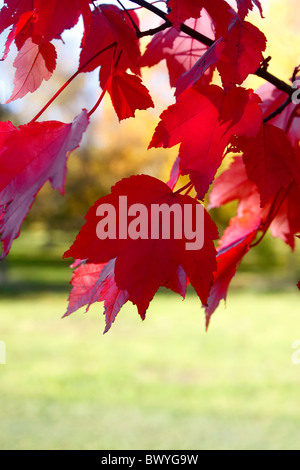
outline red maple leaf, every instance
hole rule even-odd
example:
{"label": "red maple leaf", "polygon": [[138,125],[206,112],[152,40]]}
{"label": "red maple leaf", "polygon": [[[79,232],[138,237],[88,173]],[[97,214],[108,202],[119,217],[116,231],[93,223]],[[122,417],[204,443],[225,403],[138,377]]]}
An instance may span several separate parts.
{"label": "red maple leaf", "polygon": [[[273,237],[279,237],[294,250],[295,246],[295,236],[300,233],[300,213],[299,202],[300,192],[299,185],[294,181],[286,188],[280,188],[278,191],[265,206],[261,207],[261,198],[256,184],[249,180],[246,171],[242,156],[237,156],[234,160],[229,169],[222,173],[214,182],[212,190],[209,196],[209,209],[216,208],[235,200],[239,201],[237,212],[237,216],[232,219],[229,227],[222,238],[227,244],[234,243],[236,239],[235,231],[237,218],[242,218],[246,215],[250,224],[255,227],[260,219],[261,221],[261,228],[265,230],[264,226],[267,224]],[[238,231],[238,237],[242,234]]]}
{"label": "red maple leaf", "polygon": [[221,44],[223,44],[222,53],[218,58],[217,67],[222,79],[224,89],[228,89],[236,85],[241,85],[249,75],[255,73],[263,60],[263,56],[262,52],[266,50],[266,37],[257,27],[248,22],[237,19],[230,27],[226,37],[222,40]]}
{"label": "red maple leaf", "polygon": [[261,207],[261,198],[256,184],[248,179],[245,165],[241,156],[237,156],[230,167],[215,180],[210,196],[209,208],[214,208],[235,200],[239,201],[236,217],[233,217],[219,242],[217,261],[218,268],[215,274],[215,278],[206,309],[208,327],[212,315],[218,306],[221,299],[226,300],[227,292],[231,281],[240,263],[249,250],[259,230],[265,231],[270,225],[270,233],[275,237],[279,237],[294,250],[295,244],[295,235],[300,232],[300,216],[299,203],[300,191],[298,185],[294,182],[286,189],[280,188],[267,204]]}
{"label": "red maple leaf", "polygon": [[5,45],[5,50],[3,55],[2,60],[6,59],[10,49],[10,47],[13,42],[24,29],[26,29],[27,25],[36,20],[37,16],[35,12],[33,11],[27,11],[21,15],[18,21],[13,27],[10,32],[7,38]]}
{"label": "red maple leaf", "polygon": [[250,10],[251,12],[256,5],[259,10],[261,15],[263,18],[263,13],[261,4],[259,0],[236,0],[238,8],[239,15],[243,20],[248,14]]}
{"label": "red maple leaf", "polygon": [[36,44],[32,42],[31,38],[28,38],[25,42],[18,54],[14,62],[14,67],[16,68],[16,72],[14,80],[14,88],[11,96],[7,103],[17,99],[22,98],[29,92],[32,93],[39,88],[43,80],[47,81],[50,79],[56,66],[56,57],[57,57],[55,48],[49,41],[48,43]]}
{"label": "red maple leaf", "polygon": [[206,326],[208,328],[212,314],[214,313],[222,299],[226,300],[229,286],[244,256],[249,252],[251,244],[256,237],[257,231],[255,230],[244,237],[237,241],[232,245],[219,250],[217,258],[217,271],[216,271],[213,285],[210,294],[207,307],[205,308],[206,316]]}
{"label": "red maple leaf", "polygon": [[150,213],[153,204],[181,207],[184,211],[184,205],[189,205],[196,211],[196,206],[201,206],[196,201],[188,196],[174,193],[166,184],[150,176],[141,175],[125,179],[115,185],[112,189],[111,194],[100,199],[89,211],[86,216],[86,223],[82,228],[74,243],[64,256],[87,260],[88,263],[102,264],[116,258],[115,269],[115,281],[119,290],[128,292],[130,301],[136,305],[142,318],[159,287],[164,286],[182,294],[185,289],[183,271],[204,305],[206,303],[213,278],[212,274],[216,267],[215,258],[216,254],[213,241],[218,237],[217,229],[206,211],[204,211],[204,227],[205,233],[203,249],[185,249],[188,238],[184,235],[178,239],[172,232],[169,238],[150,236],[150,222],[146,232],[137,239],[121,236],[121,227],[124,223],[126,231],[130,231],[130,224],[135,220],[131,218],[114,221],[114,226],[117,234],[115,238],[98,239],[96,235],[96,229],[99,219],[97,212],[99,205],[106,204],[113,206],[118,214],[120,210],[119,196],[126,196],[128,208],[138,204],[148,208]]}
{"label": "red maple leaf", "polygon": [[176,86],[176,98],[184,91],[198,82],[202,84],[210,84],[216,65],[220,59],[222,55],[223,50],[225,46],[223,39],[219,38],[218,40],[214,42],[214,43],[191,68],[178,79]]}
{"label": "red maple leaf", "polygon": [[216,179],[209,197],[209,208],[215,208],[232,201],[239,200],[239,204],[237,210],[237,215],[231,219],[229,224],[218,244],[217,253],[217,270],[215,274],[214,281],[206,309],[207,328],[211,317],[222,299],[226,300],[228,289],[241,261],[248,252],[262,224],[267,212],[260,208],[260,200],[256,185],[247,178],[246,170],[241,156],[236,156],[229,168]]}
{"label": "red maple leaf", "polygon": [[250,180],[254,182],[257,186],[261,197],[261,206],[266,205],[278,192],[282,188],[286,188],[290,185],[294,178],[298,165],[296,154],[284,131],[268,123],[264,123],[256,137],[242,137],[237,139],[237,148],[243,153],[243,157],[246,167],[247,174]]}
{"label": "red maple leaf", "polygon": [[157,127],[149,148],[156,147],[170,148],[180,143],[179,155],[180,159],[180,170],[183,175],[189,174],[195,186],[199,200],[205,195],[221,163],[226,148],[233,135],[256,135],[260,127],[262,119],[259,103],[259,99],[252,91],[248,91],[242,88],[236,88],[226,92],[219,87],[214,85],[203,87],[198,83],[181,94],[176,104],[171,106],[160,115],[161,121]]}
{"label": "red maple leaf", "polygon": [[[298,148],[298,143],[300,140],[300,117],[299,113],[300,105],[291,101],[280,113],[273,117],[269,122],[273,125],[283,130],[287,136],[294,148]],[[261,98],[262,102],[261,106],[264,118],[268,118],[285,103],[286,103],[287,97],[286,93],[277,89],[274,85],[267,83],[259,88],[256,92]]]}
{"label": "red maple leaf", "polygon": [[[81,46],[80,62],[79,66],[83,67],[88,64],[83,70],[85,72],[91,72],[100,66],[100,83],[103,89],[114,68],[121,71],[125,71],[129,68],[134,74],[140,75],[140,69],[138,64],[141,56],[139,46],[139,42],[132,24],[127,15],[117,7],[113,5],[102,5],[93,11],[92,16],[92,25]],[[137,16],[133,11],[129,14],[138,26],[139,21]],[[107,48],[113,43],[116,47],[106,50],[101,54],[97,54]],[[90,60],[95,56],[95,60]]]}
{"label": "red maple leaf", "polygon": [[278,237],[282,239],[286,244],[290,246],[293,251],[295,248],[295,236],[300,233],[300,207],[299,203],[300,193],[300,186],[294,182],[293,182],[287,192],[287,195],[278,212],[275,217],[270,226],[270,231],[273,237]]}
{"label": "red maple leaf", "polygon": [[257,187],[253,182],[249,180],[246,171],[245,165],[241,156],[236,156],[228,169],[225,171],[214,181],[212,189],[209,195],[208,209],[217,208],[236,200],[239,202],[237,209],[237,216],[232,218],[219,243],[220,247],[228,246],[234,244],[240,239],[254,230],[266,219],[270,205],[263,208],[260,207],[260,198]]}
{"label": "red maple leaf", "polygon": [[193,18],[198,19],[201,15],[203,8],[205,9],[214,21],[218,32],[217,36],[225,34],[232,19],[233,13],[231,7],[223,0],[168,0],[168,6],[171,10],[168,17],[172,24],[177,28],[189,18]]}
{"label": "red maple leaf", "polygon": [[[36,43],[49,42],[55,39],[60,39],[63,32],[75,26],[82,14],[86,28],[90,22],[90,15],[89,0],[24,0],[20,1],[16,0],[6,1],[0,12],[0,33],[10,26],[13,25],[14,37],[19,50],[28,38],[32,38]],[[29,21],[22,25],[22,16],[29,12],[34,12]],[[14,31],[16,27],[18,31]]]}
{"label": "red maple leaf", "polygon": [[137,109],[142,110],[148,109],[150,107],[155,107],[147,88],[143,85],[141,80],[138,76],[129,74],[125,72],[118,71],[111,76],[108,83],[108,90],[115,110],[120,121],[135,116],[135,112]]}
{"label": "red maple leaf", "polygon": [[218,252],[236,244],[239,240],[243,239],[253,232],[257,232],[268,214],[268,206],[262,209],[260,206],[260,199],[256,185],[248,179],[245,166],[241,156],[236,156],[229,168],[220,175],[214,182],[212,190],[209,195],[209,209],[216,208],[233,201],[238,200],[237,215],[231,218],[228,226],[219,242]]}
{"label": "red maple leaf", "polygon": [[266,49],[266,39],[263,33],[257,28],[250,23],[242,22],[238,19],[231,25],[227,35],[219,38],[197,61],[190,70],[180,77],[177,83],[176,95],[178,96],[184,90],[200,80],[207,71],[213,71],[216,66],[222,78],[224,89],[227,90],[237,85],[241,85],[249,75],[256,72],[263,59],[262,51]]}
{"label": "red maple leaf", "polygon": [[48,179],[53,187],[63,193],[65,180],[67,158],[70,152],[77,148],[89,121],[85,110],[70,125],[55,121],[43,122],[35,122],[16,128],[10,123],[1,123],[0,130],[1,149],[0,154],[0,226],[1,240],[3,244],[2,258],[7,255],[13,241],[19,234],[20,228],[31,207],[38,192]]}
{"label": "red maple leaf", "polygon": [[[73,28],[77,24],[81,11],[82,2],[71,0],[35,0],[34,4],[38,17],[38,21],[34,24],[33,31],[33,35],[40,36],[42,37],[44,41],[50,41],[54,39],[60,39],[62,34],[65,30]],[[90,3],[89,0],[84,0],[87,5]]]}
{"label": "red maple leaf", "polygon": [[268,204],[261,208],[260,197],[257,186],[247,178],[246,168],[241,156],[237,156],[230,167],[215,180],[210,196],[210,208],[218,207],[236,199],[239,201],[237,212],[237,216],[232,218],[219,243],[217,260],[218,266],[206,311],[207,315],[207,326],[213,313],[222,298],[226,299],[228,288],[239,264],[249,249],[259,230],[265,231],[270,225],[270,233],[275,237],[279,237],[294,250],[295,244],[295,235],[300,234],[300,214],[299,203],[300,191],[298,185],[294,182],[286,189],[280,189]]}
{"label": "red maple leaf", "polygon": [[245,200],[254,193],[258,193],[257,187],[253,182],[248,179],[245,166],[241,156],[236,156],[230,166],[228,170],[224,171],[214,182],[212,189],[209,195],[209,209],[221,207],[221,206],[226,204],[235,200]]}
{"label": "red maple leaf", "polygon": [[6,29],[10,27],[11,25],[16,26],[18,23],[22,15],[33,10],[32,5],[32,0],[25,0],[21,2],[18,0],[9,0],[11,1],[6,0],[3,6],[0,11],[0,35]]}
{"label": "red maple leaf", "polygon": [[[171,87],[175,87],[179,78],[185,73],[189,71],[194,65],[205,53],[209,48],[186,34],[174,28],[169,28],[168,30],[157,33],[149,43],[141,59],[140,63],[141,67],[152,67],[165,59],[168,68],[170,84]],[[214,25],[211,19],[204,9],[201,18],[188,20],[186,24],[195,30],[200,32],[211,39],[215,39]],[[209,84],[211,80],[213,69],[205,75],[202,84]]]}
{"label": "red maple leaf", "polygon": [[34,92],[41,84],[43,80],[49,80],[56,66],[56,50],[50,41],[54,39],[61,39],[61,34],[66,30],[76,25],[80,16],[83,16],[85,27],[85,35],[89,30],[91,23],[91,13],[88,0],[50,0],[18,1],[14,0],[5,4],[0,12],[0,33],[12,25],[12,29],[8,35],[2,60],[6,59],[13,41],[14,40],[19,51],[14,63],[16,70],[13,93],[9,101],[21,98],[29,92]]}
{"label": "red maple leaf", "polygon": [[129,297],[127,291],[120,291],[117,287],[114,278],[114,274],[115,260],[112,260],[105,264],[99,264],[83,263],[74,270],[71,282],[72,288],[69,298],[69,305],[65,317],[70,315],[81,307],[86,306],[86,311],[88,311],[91,305],[96,302],[100,302],[104,301],[104,312],[106,320],[106,326],[104,333],[108,332],[121,308],[128,300]]}

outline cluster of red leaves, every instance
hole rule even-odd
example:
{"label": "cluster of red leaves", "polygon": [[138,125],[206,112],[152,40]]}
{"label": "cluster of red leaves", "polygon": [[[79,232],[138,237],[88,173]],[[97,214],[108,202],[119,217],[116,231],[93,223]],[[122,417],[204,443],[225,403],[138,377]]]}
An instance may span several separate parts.
{"label": "cluster of red leaves", "polygon": [[[300,234],[300,135],[299,106],[291,103],[279,113],[268,119],[287,99],[286,93],[269,84],[255,92],[242,86],[249,75],[255,73],[263,64],[266,39],[263,33],[245,18],[255,6],[263,14],[260,0],[236,0],[236,11],[224,0],[169,0],[165,2],[166,13],[160,12],[166,23],[148,33],[153,36],[142,55],[140,47],[140,22],[136,11],[88,0],[25,0],[21,1],[6,1],[0,12],[0,34],[10,27],[2,60],[7,56],[14,41],[19,51],[13,64],[15,68],[14,89],[9,101],[24,97],[27,93],[36,91],[44,80],[49,80],[56,67],[57,56],[53,40],[60,39],[63,32],[73,27],[82,16],[84,27],[78,70],[72,78],[99,68],[99,82],[102,92],[100,99],[108,92],[119,120],[134,117],[137,109],[145,110],[155,105],[141,78],[141,70],[166,60],[171,88],[175,89],[176,101],[163,112],[149,147],[169,148],[179,144],[179,154],[167,184],[146,175],[135,176],[121,181],[112,188],[111,194],[96,202],[86,215],[86,222],[72,246],[63,256],[75,259],[67,316],[84,306],[104,301],[107,332],[124,303],[132,301],[143,320],[151,301],[160,287],[168,288],[184,297],[189,282],[196,291],[206,312],[207,325],[220,300],[226,298],[229,285],[243,257],[263,237],[267,230],[294,249],[296,236]],[[0,232],[3,245],[2,258],[7,254],[40,188],[49,180],[53,187],[63,192],[67,157],[80,143],[94,109],[89,113],[83,110],[70,125],[58,122],[37,122],[37,116],[28,124],[17,128],[10,123],[0,123],[0,197]],[[218,231],[208,212],[204,215],[205,241],[202,250],[187,251],[183,240],[99,240],[96,235],[97,209],[100,203],[109,203],[118,210],[119,196],[127,196],[129,204],[197,205],[201,203],[180,191],[173,191],[181,175],[188,175],[200,201],[209,193],[209,210],[237,199],[238,205],[237,214],[231,221],[216,247],[214,241],[219,238]],[[232,164],[216,179],[217,173],[225,158],[232,158]],[[220,75],[222,87],[211,84],[215,71]],[[201,34],[208,38],[205,45],[198,40]],[[148,2],[132,1],[137,6]],[[159,10],[150,4],[153,13]]]}

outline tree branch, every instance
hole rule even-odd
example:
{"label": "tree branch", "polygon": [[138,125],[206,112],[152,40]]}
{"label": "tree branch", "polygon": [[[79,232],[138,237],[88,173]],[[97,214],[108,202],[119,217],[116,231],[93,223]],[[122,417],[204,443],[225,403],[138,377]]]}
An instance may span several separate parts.
{"label": "tree branch", "polygon": [[147,36],[152,36],[159,32],[163,31],[166,29],[170,28],[170,26],[167,21],[166,23],[163,23],[159,26],[156,28],[150,29],[146,31],[141,31],[137,32],[137,37],[140,38]]}
{"label": "tree branch", "polygon": [[279,107],[272,113],[267,117],[264,119],[264,123],[267,123],[277,116],[281,114],[284,110],[292,101],[292,96],[289,96],[287,100]]}
{"label": "tree branch", "polygon": [[167,19],[167,15],[161,10],[155,6],[145,0],[130,0],[130,1],[139,5],[150,11],[158,16],[164,20],[169,22],[170,24],[171,27],[172,25],[172,23]]}
{"label": "tree branch", "polygon": [[286,93],[291,97],[295,90],[289,85],[275,76],[270,73],[264,68],[261,68],[256,71],[255,75],[256,75],[261,78],[262,78],[272,84],[278,89]]}

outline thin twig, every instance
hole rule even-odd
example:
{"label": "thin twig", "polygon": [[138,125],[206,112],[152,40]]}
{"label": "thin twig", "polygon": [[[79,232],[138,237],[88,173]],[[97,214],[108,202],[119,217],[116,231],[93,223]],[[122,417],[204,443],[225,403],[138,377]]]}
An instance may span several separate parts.
{"label": "thin twig", "polygon": [[[93,108],[89,111],[88,116],[90,117],[97,109],[101,103],[108,89],[109,80],[113,74],[114,71],[117,67],[121,58],[123,51],[124,50],[121,50],[115,62],[116,63],[113,63],[111,67],[111,71],[109,76],[107,80],[100,96]],[[116,48],[114,51],[114,56],[116,52]]]}
{"label": "thin twig", "polygon": [[278,108],[272,113],[267,117],[264,119],[264,123],[267,123],[283,112],[285,108],[291,104],[292,100],[292,96],[289,96],[287,100]]}
{"label": "thin twig", "polygon": [[[166,21],[170,21],[167,18],[165,13],[161,10],[152,4],[144,0],[129,0],[132,2],[137,4],[160,17],[161,18]],[[172,25],[171,21],[170,24]]]}
{"label": "thin twig", "polygon": [[138,36],[140,32],[138,25],[135,22],[131,16],[129,12],[124,6],[120,0],[117,0],[117,1],[124,11],[134,28]]}
{"label": "thin twig", "polygon": [[262,78],[272,84],[278,89],[286,93],[290,96],[294,93],[295,90],[289,85],[276,77],[263,68],[264,69],[258,69],[255,73],[258,77]]}
{"label": "thin twig", "polygon": [[101,103],[107,91],[108,83],[109,80],[107,80],[107,82],[104,88],[103,89],[101,94],[99,98],[93,108],[89,111],[88,116],[90,117],[97,109]]}
{"label": "thin twig", "polygon": [[75,72],[65,83],[53,96],[39,112],[30,122],[31,123],[35,122],[48,108],[54,101],[81,72],[94,60],[103,53],[115,46],[117,45],[117,42],[115,42],[110,44],[110,45],[98,52],[92,57]]}
{"label": "thin twig", "polygon": [[191,181],[186,184],[186,185],[179,189],[175,192],[173,193],[175,194],[179,194],[183,192],[185,190],[191,188],[192,190],[193,184]]}
{"label": "thin twig", "polygon": [[[282,113],[287,106],[292,103],[293,96],[291,95],[280,107],[268,116],[268,117],[264,119],[265,124],[266,123],[273,119],[278,115]],[[299,73],[300,68],[299,66],[294,69],[294,70],[292,78],[292,83],[294,83],[295,82],[297,78],[297,74]],[[290,120],[289,120],[286,131],[287,133],[289,128],[290,122]],[[295,114],[295,109],[294,112],[292,114],[292,119],[294,118]],[[293,87],[293,91],[295,91],[294,89]]]}
{"label": "thin twig", "polygon": [[148,36],[152,36],[159,32],[163,31],[173,26],[166,22],[155,28],[147,30],[148,31],[141,31],[137,32],[137,37],[140,38]]}

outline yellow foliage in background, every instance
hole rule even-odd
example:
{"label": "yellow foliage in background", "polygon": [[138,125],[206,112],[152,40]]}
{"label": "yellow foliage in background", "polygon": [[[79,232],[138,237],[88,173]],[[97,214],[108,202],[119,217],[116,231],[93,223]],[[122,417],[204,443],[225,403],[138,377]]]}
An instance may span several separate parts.
{"label": "yellow foliage in background", "polygon": [[[294,70],[300,63],[300,29],[299,0],[261,0],[264,11],[265,18],[261,19],[258,13],[253,13],[249,16],[249,20],[262,30],[266,36],[268,42],[265,57],[271,56],[272,59],[270,63],[269,70],[272,74],[277,76],[287,82],[292,76]],[[255,89],[259,87],[263,82],[259,77],[252,77],[247,80],[246,85],[251,86]]]}

